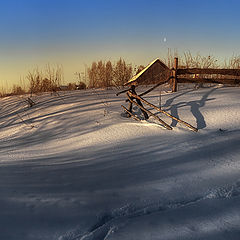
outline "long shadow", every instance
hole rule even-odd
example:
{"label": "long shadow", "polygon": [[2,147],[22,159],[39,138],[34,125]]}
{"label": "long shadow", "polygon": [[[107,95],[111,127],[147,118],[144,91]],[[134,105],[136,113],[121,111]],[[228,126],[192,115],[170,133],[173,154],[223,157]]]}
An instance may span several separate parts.
{"label": "long shadow", "polygon": [[[200,110],[200,108],[205,106],[206,102],[209,101],[216,99],[214,98],[208,98],[210,94],[211,94],[217,89],[215,88],[211,89],[211,90],[204,94],[200,100],[185,102],[180,102],[176,104],[174,104],[168,109],[171,111],[171,115],[175,116],[175,117],[179,118],[178,109],[185,106],[190,106],[190,109],[192,113],[196,120],[197,126],[198,129],[202,129],[206,127],[207,126],[203,115],[202,114]],[[178,97],[190,92],[193,91],[192,89],[191,91],[185,92],[178,95],[172,98],[167,100],[164,106],[164,107],[168,107],[173,101],[175,99]],[[171,126],[175,127],[176,126],[178,122],[177,121],[173,119],[171,125]]]}
{"label": "long shadow", "polygon": [[205,106],[207,100],[208,101],[214,100],[214,98],[208,99],[209,95],[215,91],[217,89],[215,88],[213,89],[212,89],[208,92],[204,94],[200,100],[196,101],[191,101],[186,104],[191,107],[191,111],[194,117],[196,118],[197,126],[198,129],[202,129],[206,127],[207,126],[203,115],[202,114],[200,110],[200,108]]}
{"label": "long shadow", "polygon": [[162,106],[166,108],[167,107],[171,106],[172,102],[173,104],[174,99],[178,98],[179,97],[189,93],[195,90],[188,90],[190,91],[186,91],[174,96],[171,98],[167,99],[165,104]]}
{"label": "long shadow", "polygon": [[[171,113],[171,115],[177,117],[179,120],[180,118],[178,112],[178,108],[180,108],[184,106],[185,106],[186,103],[184,102],[180,102],[177,104],[172,105],[170,109]],[[178,122],[176,120],[172,119],[171,127],[172,125],[172,127],[176,127],[176,126]]]}

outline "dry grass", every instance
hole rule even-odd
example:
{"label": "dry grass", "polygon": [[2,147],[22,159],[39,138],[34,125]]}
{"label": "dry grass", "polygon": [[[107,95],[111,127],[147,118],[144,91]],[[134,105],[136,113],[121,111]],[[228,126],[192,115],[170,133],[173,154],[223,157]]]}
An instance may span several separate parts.
{"label": "dry grass", "polygon": [[[78,84],[74,83],[70,83],[65,90],[78,89],[78,86],[81,85],[80,89],[84,89],[88,86],[90,88],[107,87],[113,86],[117,87],[122,85],[132,77],[133,73],[132,64],[127,64],[121,57],[116,63],[100,61],[92,63],[91,67],[88,67],[88,73],[86,76],[85,82],[81,82]],[[49,64],[47,64],[44,69],[36,68],[28,72],[27,76],[23,79],[20,79],[20,83],[12,86],[11,92],[7,90],[8,86],[2,87],[0,89],[0,97],[15,95],[19,95],[27,93],[31,94],[43,92],[55,92],[60,89],[59,87],[63,81],[63,67],[58,65],[54,67]],[[179,62],[179,67],[194,68],[219,68],[240,69],[240,55],[234,55],[222,63],[212,55],[203,56],[199,53],[194,55],[189,51],[185,52],[181,55],[175,50],[168,49],[167,57],[163,60],[169,68],[173,68],[174,58],[178,56]],[[142,64],[135,69],[137,70],[144,69]],[[209,77],[211,76],[203,75],[201,77]]]}

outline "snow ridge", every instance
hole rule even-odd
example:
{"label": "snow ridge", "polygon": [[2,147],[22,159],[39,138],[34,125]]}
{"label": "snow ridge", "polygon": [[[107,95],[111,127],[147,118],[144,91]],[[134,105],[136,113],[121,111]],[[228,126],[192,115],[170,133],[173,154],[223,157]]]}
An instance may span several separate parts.
{"label": "snow ridge", "polygon": [[159,202],[137,207],[136,205],[130,204],[114,210],[110,213],[105,214],[101,216],[99,220],[89,229],[89,231],[84,234],[74,236],[70,237],[65,237],[61,236],[58,240],[106,240],[112,234],[120,227],[129,219],[151,214],[168,210],[181,208],[190,205],[209,199],[218,199],[231,198],[240,196],[240,180],[230,186],[226,186],[215,189],[210,190],[203,196],[192,199],[173,202],[166,204],[165,205]]}

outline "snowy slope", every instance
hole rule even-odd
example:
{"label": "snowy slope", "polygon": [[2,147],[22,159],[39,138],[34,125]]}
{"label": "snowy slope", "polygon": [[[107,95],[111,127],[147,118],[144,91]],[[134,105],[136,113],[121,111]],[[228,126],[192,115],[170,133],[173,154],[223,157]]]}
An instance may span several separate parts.
{"label": "snowy slope", "polygon": [[[173,131],[166,130],[151,119],[139,122],[124,117],[120,105],[126,104],[124,94],[117,98],[113,90],[94,90],[67,92],[60,92],[58,97],[47,93],[32,97],[37,104],[29,109],[24,96],[4,98],[0,100],[0,122],[1,126],[0,143],[0,239],[15,240],[46,239],[71,240],[75,239],[110,240],[136,239],[140,240],[159,239],[240,239],[240,121],[239,88],[217,86],[198,90],[183,89],[176,93],[162,93],[162,107],[173,115],[182,119],[199,128],[199,133],[191,132],[184,126],[160,114],[158,116],[173,126]],[[159,101],[159,89],[146,96],[146,99],[158,105]],[[139,114],[139,109],[134,110]]]}

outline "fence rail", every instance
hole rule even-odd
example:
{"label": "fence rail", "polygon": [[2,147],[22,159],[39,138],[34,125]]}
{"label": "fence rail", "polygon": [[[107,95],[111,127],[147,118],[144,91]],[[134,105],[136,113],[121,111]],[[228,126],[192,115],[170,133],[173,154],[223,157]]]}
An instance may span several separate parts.
{"label": "fence rail", "polygon": [[[131,85],[131,86],[135,85],[136,86],[143,83],[147,80],[157,82],[154,80],[158,79],[157,84],[145,92],[144,95],[150,92],[157,87],[166,82],[169,82],[172,89],[172,92],[176,92],[178,87],[178,83],[210,83],[221,84],[240,85],[240,69],[229,69],[207,68],[179,68],[178,63],[178,58],[175,58],[174,61],[173,66],[170,70],[160,59],[157,59],[151,63],[144,69],[125,84],[127,86]],[[117,94],[120,94],[129,90],[125,90]]]}
{"label": "fence rail", "polygon": [[180,83],[209,83],[224,84],[228,84],[233,85],[240,84],[240,79],[233,79],[221,78],[223,79],[219,78],[189,78],[185,77],[187,78],[180,77],[182,78],[177,78],[177,82]]}
{"label": "fence rail", "polygon": [[240,76],[240,69],[222,69],[204,68],[178,68],[176,71],[177,75],[192,74],[214,74],[225,75]]}
{"label": "fence rail", "polygon": [[[173,78],[171,83],[172,91],[172,92],[176,92],[177,90],[177,84],[180,83],[211,83],[236,85],[240,84],[240,69],[225,69],[203,68],[178,68],[178,58],[175,58],[174,62],[174,66],[172,70],[172,74]],[[224,75],[233,76],[229,78],[223,78]],[[213,76],[204,77],[198,75],[211,75]],[[189,76],[191,75],[196,75],[193,77]],[[216,75],[221,75],[217,78]]]}

